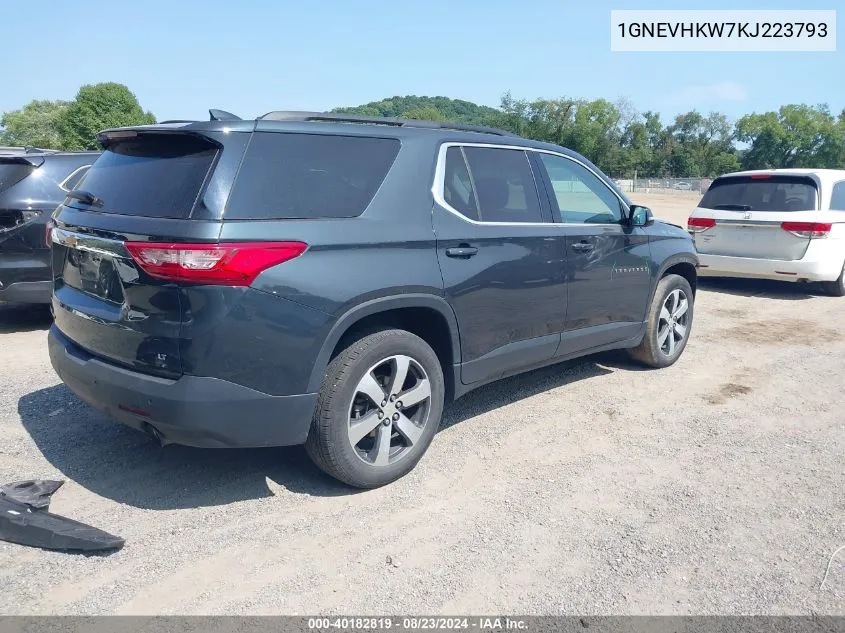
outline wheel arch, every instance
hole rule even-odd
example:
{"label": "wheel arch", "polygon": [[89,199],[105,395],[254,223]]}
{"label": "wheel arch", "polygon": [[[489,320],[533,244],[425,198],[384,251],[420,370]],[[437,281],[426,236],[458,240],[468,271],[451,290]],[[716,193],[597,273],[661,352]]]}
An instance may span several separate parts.
{"label": "wheel arch", "polygon": [[[308,384],[308,393],[319,391],[325,375],[326,368],[342,342],[352,336],[383,327],[400,327],[418,335],[429,343],[440,358],[448,391],[453,366],[460,363],[461,357],[457,320],[452,308],[444,298],[434,295],[413,293],[376,298],[357,305],[347,311],[334,323],[317,356]],[[425,317],[434,317],[426,321]]]}
{"label": "wheel arch", "polygon": [[661,279],[669,274],[678,274],[686,279],[690,286],[695,297],[697,286],[697,270],[699,263],[697,257],[690,253],[680,253],[666,258],[661,264],[654,278],[653,286],[650,293],[650,297],[648,305],[650,306],[659,283]]}

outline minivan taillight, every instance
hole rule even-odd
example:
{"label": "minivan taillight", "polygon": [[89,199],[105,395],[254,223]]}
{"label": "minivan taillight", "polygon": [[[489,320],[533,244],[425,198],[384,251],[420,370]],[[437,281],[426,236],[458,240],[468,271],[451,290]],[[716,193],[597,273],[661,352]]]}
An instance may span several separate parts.
{"label": "minivan taillight", "polygon": [[45,241],[48,248],[52,248],[52,233],[54,225],[54,220],[53,222],[52,218],[47,220],[45,227]]}
{"label": "minivan taillight", "polygon": [[832,223],[802,222],[784,222],[780,225],[782,229],[798,237],[814,239],[828,237],[832,227]]}
{"label": "minivan taillight", "polygon": [[201,244],[135,242],[124,242],[125,246],[139,267],[151,276],[167,280],[210,285],[249,286],[263,270],[300,256],[307,248],[307,244],[300,242],[253,242]]}
{"label": "minivan taillight", "polygon": [[703,218],[691,217],[688,219],[687,228],[690,233],[696,233],[701,232],[713,227],[716,223],[715,219],[709,218]]}

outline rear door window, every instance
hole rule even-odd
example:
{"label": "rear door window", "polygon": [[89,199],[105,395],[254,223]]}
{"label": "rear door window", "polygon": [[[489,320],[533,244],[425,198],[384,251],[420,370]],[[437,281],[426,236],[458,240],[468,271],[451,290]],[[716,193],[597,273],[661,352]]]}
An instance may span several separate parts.
{"label": "rear door window", "polygon": [[798,176],[770,176],[765,174],[758,176],[742,176],[719,178],[714,181],[699,203],[699,207],[716,210],[761,211],[781,212],[790,211],[815,210],[817,197],[816,185],[812,179]]}
{"label": "rear door window", "polygon": [[[94,163],[85,175],[83,190],[102,200],[102,206],[97,208],[97,212],[162,218],[188,218],[201,192],[205,180],[219,149],[208,140],[188,135],[146,134],[141,136],[112,143]],[[84,209],[91,208],[84,201],[72,200],[69,204]]]}
{"label": "rear door window", "polygon": [[493,222],[522,222],[539,223],[544,222],[533,174],[525,151],[516,149],[504,149],[467,146],[464,151],[475,190],[482,221]]}
{"label": "rear door window", "polygon": [[357,136],[326,135],[291,133],[257,132],[253,135],[232,191],[225,214],[225,219],[347,218],[361,215],[370,203],[397,156],[400,146],[398,139]]}

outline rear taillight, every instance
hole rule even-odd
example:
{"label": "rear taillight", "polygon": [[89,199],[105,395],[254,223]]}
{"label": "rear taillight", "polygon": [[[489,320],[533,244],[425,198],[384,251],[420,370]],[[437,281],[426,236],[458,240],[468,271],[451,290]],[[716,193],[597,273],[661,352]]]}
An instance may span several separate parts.
{"label": "rear taillight", "polygon": [[690,233],[696,233],[701,232],[713,227],[716,223],[715,219],[709,218],[703,218],[691,217],[688,219],[687,228]]}
{"label": "rear taillight", "polygon": [[48,248],[52,248],[52,231],[54,226],[54,222],[52,219],[48,219],[45,225],[45,241]]}
{"label": "rear taillight", "polygon": [[832,227],[832,223],[802,222],[784,222],[780,225],[782,229],[798,237],[815,239],[828,237]]}
{"label": "rear taillight", "polygon": [[263,270],[300,256],[307,248],[307,244],[300,242],[268,242],[200,244],[125,242],[125,246],[139,267],[151,276],[166,280],[215,285],[248,286]]}

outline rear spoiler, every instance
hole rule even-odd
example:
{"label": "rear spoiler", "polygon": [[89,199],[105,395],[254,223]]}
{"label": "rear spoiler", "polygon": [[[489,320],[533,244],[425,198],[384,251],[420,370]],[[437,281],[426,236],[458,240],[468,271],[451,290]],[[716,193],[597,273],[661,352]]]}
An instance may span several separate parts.
{"label": "rear spoiler", "polygon": [[0,164],[20,164],[29,165],[36,168],[43,164],[45,160],[43,156],[33,155],[0,155]]}

